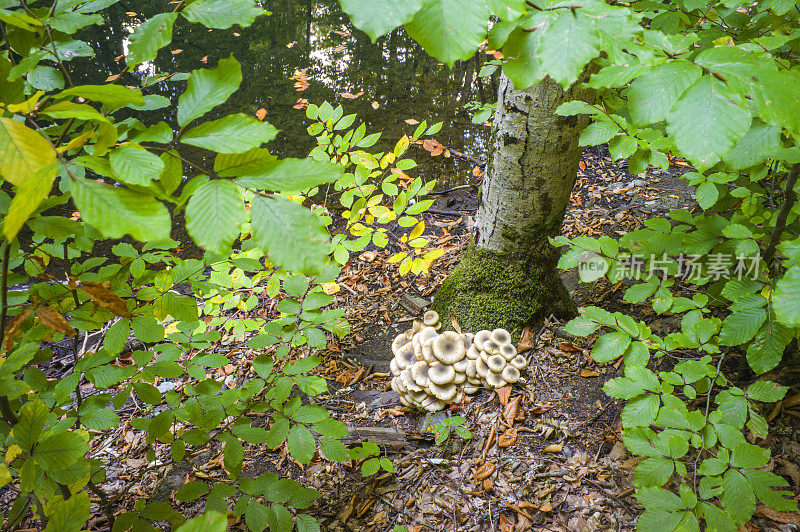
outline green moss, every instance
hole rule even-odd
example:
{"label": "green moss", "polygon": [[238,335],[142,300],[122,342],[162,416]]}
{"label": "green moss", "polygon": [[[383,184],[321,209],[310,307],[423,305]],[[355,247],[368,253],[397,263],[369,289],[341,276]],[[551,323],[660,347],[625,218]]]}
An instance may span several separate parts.
{"label": "green moss", "polygon": [[443,283],[436,295],[432,307],[440,314],[443,323],[449,324],[454,316],[464,331],[474,331],[502,327],[518,335],[525,326],[538,327],[550,313],[560,318],[568,318],[575,315],[576,310],[555,268],[559,252],[547,243],[547,236],[553,232],[543,227],[530,227],[523,230],[506,230],[503,235],[510,243],[507,249],[502,253],[470,246],[461,262]]}

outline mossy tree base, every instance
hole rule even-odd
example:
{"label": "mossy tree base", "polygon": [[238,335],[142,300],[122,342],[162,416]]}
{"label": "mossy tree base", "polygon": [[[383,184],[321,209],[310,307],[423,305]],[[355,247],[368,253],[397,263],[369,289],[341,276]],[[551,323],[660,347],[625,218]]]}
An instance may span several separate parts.
{"label": "mossy tree base", "polygon": [[436,295],[432,306],[440,315],[442,323],[447,327],[454,317],[464,331],[475,332],[482,329],[504,328],[511,331],[517,341],[524,327],[538,328],[551,313],[560,319],[567,319],[576,315],[576,308],[555,268],[552,251],[543,253],[537,257],[533,254],[521,257],[510,254],[504,254],[471,245],[459,265],[445,280]]}

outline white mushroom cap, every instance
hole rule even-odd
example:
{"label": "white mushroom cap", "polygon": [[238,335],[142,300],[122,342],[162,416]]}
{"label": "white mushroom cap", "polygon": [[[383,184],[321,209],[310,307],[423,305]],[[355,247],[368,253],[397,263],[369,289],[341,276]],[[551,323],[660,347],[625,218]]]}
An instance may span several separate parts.
{"label": "white mushroom cap", "polygon": [[476,365],[476,375],[479,377],[484,378],[489,371],[489,369],[485,361],[481,357],[475,361]]}
{"label": "white mushroom cap", "polygon": [[480,355],[479,357],[484,363],[488,363],[489,358],[494,355],[486,351],[480,351]]}
{"label": "white mushroom cap", "polygon": [[423,325],[428,326],[435,327],[436,324],[439,323],[439,314],[433,310],[429,310],[424,313],[423,320]]}
{"label": "white mushroom cap", "polygon": [[489,340],[491,335],[491,331],[485,330],[481,330],[474,334],[473,343],[479,350],[483,350],[483,343],[488,340]]}
{"label": "white mushroom cap", "polygon": [[519,370],[521,370],[525,368],[527,364],[526,358],[523,355],[519,354],[509,361],[511,365]]}
{"label": "white mushroom cap", "polygon": [[417,385],[423,388],[429,384],[428,371],[429,367],[427,362],[423,361],[419,361],[410,367],[411,375]]}
{"label": "white mushroom cap", "polygon": [[452,363],[454,370],[458,373],[466,373],[468,364],[470,360],[466,357],[453,364]]}
{"label": "white mushroom cap", "polygon": [[474,360],[467,359],[468,361],[465,373],[468,378],[475,378],[477,374],[476,363],[476,361]]}
{"label": "white mushroom cap", "polygon": [[483,343],[483,347],[482,351],[486,352],[492,355],[499,354],[499,347],[493,340],[488,340]]}
{"label": "white mushroom cap", "polygon": [[400,402],[403,406],[409,407],[416,406],[411,403],[411,402],[406,396],[401,394],[399,398]]}
{"label": "white mushroom cap", "polygon": [[500,355],[504,357],[508,361],[512,360],[517,354],[517,350],[513,345],[509,344],[502,344],[499,349]]}
{"label": "white mushroom cap", "polygon": [[434,327],[434,328],[437,332],[437,333],[441,331],[443,327],[441,323],[442,322],[438,322]]}
{"label": "white mushroom cap", "polygon": [[425,341],[429,339],[438,336],[436,331],[433,327],[429,327],[425,326],[420,332],[419,335],[420,342],[424,344]]}
{"label": "white mushroom cap", "polygon": [[411,372],[411,367],[408,367],[402,371],[400,377],[399,377],[406,389],[410,392],[419,392],[423,391],[422,387],[416,384]]}
{"label": "white mushroom cap", "polygon": [[467,380],[468,383],[473,386],[478,387],[482,385],[482,380],[478,377],[468,377]]}
{"label": "white mushroom cap", "polygon": [[464,393],[469,394],[471,395],[479,390],[479,387],[471,383],[469,384],[464,385],[462,389]]}
{"label": "white mushroom cap", "polygon": [[502,372],[502,377],[506,382],[510,383],[514,383],[518,381],[520,377],[520,372],[516,367],[509,365],[504,368]]}
{"label": "white mushroom cap", "polygon": [[466,377],[467,378],[465,373],[462,373],[456,372],[455,375],[453,382],[455,384],[461,384],[466,381]]}
{"label": "white mushroom cap", "polygon": [[407,390],[403,384],[400,377],[394,377],[391,382],[392,389],[402,396],[403,394],[407,393]]}
{"label": "white mushroom cap", "polygon": [[413,351],[418,359],[422,356],[422,346],[419,333],[415,333],[412,338],[410,344],[412,345]]}
{"label": "white mushroom cap", "polygon": [[399,367],[395,358],[393,358],[390,362],[390,370],[393,376],[397,377],[398,376],[399,376],[401,371]]}
{"label": "white mushroom cap", "polygon": [[466,358],[474,360],[480,357],[480,355],[481,351],[477,348],[475,344],[474,343],[467,349],[466,354]]}
{"label": "white mushroom cap", "polygon": [[458,389],[456,385],[452,383],[447,383],[449,384],[441,385],[431,384],[430,388],[433,395],[435,397],[446,403],[450,402],[455,396]]}
{"label": "white mushroom cap", "polygon": [[456,395],[452,401],[452,403],[464,403],[466,398],[466,396],[463,390],[459,389],[456,394]]}
{"label": "white mushroom cap", "polygon": [[398,353],[395,359],[397,361],[397,365],[400,370],[403,370],[409,366],[417,362],[417,359],[412,349],[407,349],[405,345]]}
{"label": "white mushroom cap", "polygon": [[405,334],[406,333],[400,333],[394,338],[392,345],[392,350],[393,354],[397,354],[398,350],[403,346],[409,342],[409,340]]}
{"label": "white mushroom cap", "polygon": [[492,331],[491,336],[492,341],[499,346],[506,344],[511,342],[511,337],[510,333],[506,330],[501,328],[497,328]]}
{"label": "white mushroom cap", "polygon": [[487,385],[493,388],[499,388],[505,386],[507,382],[503,378],[501,374],[496,373],[492,372],[488,372],[486,376],[486,381]]}
{"label": "white mushroom cap", "polygon": [[428,376],[432,384],[440,385],[444,385],[453,381],[455,377],[455,371],[452,366],[435,363],[429,366]]}
{"label": "white mushroom cap", "polygon": [[466,353],[463,341],[458,333],[451,331],[446,331],[440,335],[434,340],[433,351],[435,357],[444,364],[452,364],[464,358]]}
{"label": "white mushroom cap", "polygon": [[440,400],[434,398],[434,400],[426,404],[424,408],[429,412],[436,412],[442,410],[446,406],[444,402]]}
{"label": "white mushroom cap", "polygon": [[487,365],[490,371],[497,373],[501,373],[506,365],[506,360],[500,355],[492,355],[487,362]]}
{"label": "white mushroom cap", "polygon": [[430,395],[423,391],[424,392],[410,392],[407,396],[414,404],[418,405],[422,403]]}
{"label": "white mushroom cap", "polygon": [[437,361],[437,360],[433,352],[433,343],[435,340],[435,338],[431,338],[422,344],[422,360],[423,360],[429,363],[433,363]]}

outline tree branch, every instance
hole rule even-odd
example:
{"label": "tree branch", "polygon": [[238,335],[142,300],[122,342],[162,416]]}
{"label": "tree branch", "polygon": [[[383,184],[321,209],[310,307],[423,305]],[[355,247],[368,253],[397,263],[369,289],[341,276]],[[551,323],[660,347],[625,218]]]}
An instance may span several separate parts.
{"label": "tree branch", "polygon": [[781,236],[786,227],[786,222],[789,214],[797,199],[797,195],[794,188],[800,174],[800,163],[795,163],[791,169],[787,180],[785,196],[776,220],[775,226],[771,234],[769,243],[764,253],[763,258],[769,268],[775,253],[777,245],[779,244]]}
{"label": "tree branch", "polygon": [[[6,241],[3,252],[2,272],[0,275],[0,341],[4,344],[7,320],[7,311],[8,305],[7,296],[8,288],[7,283],[10,255],[11,242]],[[12,411],[11,405],[7,396],[0,396],[0,411],[5,419],[11,426],[15,425],[18,421],[16,414]]]}

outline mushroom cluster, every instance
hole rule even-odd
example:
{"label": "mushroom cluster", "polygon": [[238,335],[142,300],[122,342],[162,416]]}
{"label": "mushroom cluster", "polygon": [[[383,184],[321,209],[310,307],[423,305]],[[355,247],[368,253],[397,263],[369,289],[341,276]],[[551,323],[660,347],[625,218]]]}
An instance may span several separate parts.
{"label": "mushroom cluster", "polygon": [[436,311],[426,311],[421,322],[415,320],[412,328],[396,337],[392,345],[393,358],[390,367],[393,377],[390,385],[400,396],[401,403],[406,406],[433,412],[443,409],[447,404],[462,402],[465,395],[475,393],[481,385],[496,388],[519,381],[520,371],[526,364],[525,358],[517,353],[511,342],[511,335],[503,329],[460,334],[453,331],[441,332],[442,326]]}

